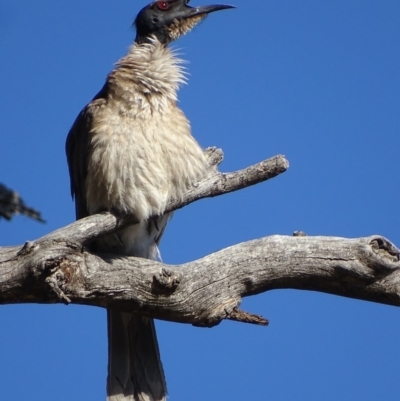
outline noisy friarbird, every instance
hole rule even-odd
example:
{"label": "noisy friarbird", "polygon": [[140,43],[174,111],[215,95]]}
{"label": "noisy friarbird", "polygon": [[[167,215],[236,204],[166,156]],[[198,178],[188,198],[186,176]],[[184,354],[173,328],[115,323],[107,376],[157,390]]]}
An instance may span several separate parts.
{"label": "noisy friarbird", "polygon": [[[181,61],[167,45],[188,32],[210,13],[233,7],[226,5],[190,7],[187,0],[154,1],[141,10],[135,20],[136,38],[126,55],[117,62],[115,69],[110,72],[103,87],[90,103],[80,112],[68,135],[66,146],[72,194],[75,199],[77,219],[103,211],[115,211],[134,215],[141,222],[96,240],[92,247],[93,251],[155,259],[160,259],[158,244],[171,215],[163,213],[170,199],[179,199],[190,187],[204,176],[207,165],[203,150],[192,136],[189,122],[182,111],[177,107],[177,89],[186,80]],[[160,401],[166,399],[166,387],[153,320],[137,314],[108,309],[108,329],[109,353],[107,395],[109,401]]]}

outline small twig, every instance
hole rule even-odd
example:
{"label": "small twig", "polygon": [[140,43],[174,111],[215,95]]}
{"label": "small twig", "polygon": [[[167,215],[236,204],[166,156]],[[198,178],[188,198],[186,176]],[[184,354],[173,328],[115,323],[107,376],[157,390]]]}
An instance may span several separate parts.
{"label": "small twig", "polygon": [[[210,164],[209,172],[204,179],[196,184],[179,200],[171,200],[166,207],[165,212],[166,213],[182,208],[187,205],[201,199],[218,196],[245,188],[270,179],[286,171],[289,166],[288,162],[283,155],[278,155],[249,167],[235,172],[227,173],[221,173],[216,170],[216,166],[222,161],[223,155],[222,150],[214,148],[207,148],[206,154]],[[109,234],[129,225],[137,224],[138,220],[133,216],[129,215],[119,215],[109,212],[105,212],[82,219],[70,225],[71,233],[70,240],[86,245],[100,236]],[[47,238],[57,240],[61,235],[64,239],[65,231],[58,230],[50,234]]]}
{"label": "small twig", "polygon": [[253,324],[266,326],[270,323],[269,322],[268,320],[259,315],[251,314],[247,312],[235,308],[227,315],[226,319],[240,322]]}
{"label": "small twig", "polygon": [[40,212],[35,209],[28,207],[18,193],[12,190],[1,184],[0,185],[0,218],[2,217],[10,221],[14,215],[20,214],[25,215],[33,219],[43,223],[46,221],[42,219]]}

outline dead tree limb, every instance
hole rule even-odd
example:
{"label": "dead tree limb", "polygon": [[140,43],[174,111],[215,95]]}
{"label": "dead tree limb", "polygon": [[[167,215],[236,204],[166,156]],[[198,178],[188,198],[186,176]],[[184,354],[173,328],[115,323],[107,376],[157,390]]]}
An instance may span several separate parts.
{"label": "dead tree limb", "polygon": [[90,254],[79,244],[60,238],[56,241],[44,238],[19,248],[2,248],[0,255],[0,304],[33,302],[38,303],[76,303],[138,312],[155,318],[203,326],[213,326],[225,318],[259,324],[267,324],[264,319],[237,310],[242,298],[274,289],[292,288],[318,291],[392,305],[400,306],[400,273],[399,250],[387,240],[380,236],[352,239],[329,237],[302,237],[272,236],[232,246],[201,259],[177,266],[172,266],[140,258]]}
{"label": "dead tree limb", "polygon": [[[75,303],[132,311],[160,319],[193,324],[199,326],[212,326],[224,319],[229,319],[258,324],[267,324],[265,318],[238,310],[242,298],[274,289],[290,288],[319,291],[359,299],[400,306],[400,252],[392,243],[380,236],[352,239],[330,237],[284,236],[273,236],[242,243],[182,265],[172,266],[144,259],[114,255],[95,255],[84,249],[94,238],[135,222],[131,216],[114,216],[108,212],[83,219],[33,242],[27,242],[24,246],[0,248],[0,304],[21,303]],[[280,155],[238,172],[225,174],[219,173],[216,167],[222,159],[222,152],[212,148],[208,153],[211,167],[208,176],[194,187],[182,200],[175,200],[169,204],[167,210],[172,211],[201,198],[220,195],[266,180],[286,170],[289,163]]]}
{"label": "dead tree limb", "polygon": [[[218,166],[223,159],[223,150],[213,147],[206,149],[210,167],[206,176],[203,180],[199,182],[181,199],[170,201],[166,208],[165,212],[170,212],[181,208],[189,204],[201,199],[218,196],[245,188],[273,178],[287,170],[290,165],[283,155],[278,155],[251,166],[245,169],[230,173],[222,173],[218,171]],[[56,231],[47,237],[54,238],[67,234],[70,239],[85,245],[89,243],[99,236],[108,234],[126,226],[139,222],[134,216],[117,216],[110,213],[103,213],[95,216],[91,216],[73,224],[73,228],[68,233],[64,232],[65,228]]]}
{"label": "dead tree limb", "polygon": [[14,215],[20,214],[25,215],[31,218],[40,222],[45,222],[42,218],[40,212],[26,205],[23,200],[17,192],[11,189],[0,183],[0,218],[4,218],[7,220],[11,220]]}

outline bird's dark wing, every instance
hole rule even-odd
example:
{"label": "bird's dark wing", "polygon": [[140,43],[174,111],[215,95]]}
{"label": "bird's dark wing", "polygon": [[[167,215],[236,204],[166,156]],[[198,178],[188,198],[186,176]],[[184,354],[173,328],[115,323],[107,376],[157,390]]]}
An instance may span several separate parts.
{"label": "bird's dark wing", "polygon": [[89,215],[86,201],[86,196],[85,185],[87,170],[88,153],[90,149],[90,139],[92,135],[91,129],[96,115],[96,111],[106,103],[106,88],[104,87],[87,106],[80,112],[68,134],[66,142],[66,152],[70,177],[71,194],[75,201],[76,218],[80,219]]}

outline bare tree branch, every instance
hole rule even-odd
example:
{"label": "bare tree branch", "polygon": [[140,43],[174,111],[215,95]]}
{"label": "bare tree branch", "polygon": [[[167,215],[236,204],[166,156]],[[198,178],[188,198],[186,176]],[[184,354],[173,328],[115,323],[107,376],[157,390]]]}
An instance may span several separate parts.
{"label": "bare tree branch", "polygon": [[[170,212],[181,208],[200,199],[217,196],[232,192],[273,178],[286,171],[289,166],[288,162],[283,155],[278,155],[242,170],[230,173],[220,173],[217,168],[223,159],[223,153],[221,149],[213,148],[208,148],[206,151],[210,165],[208,173],[204,179],[198,183],[179,200],[172,200],[167,206],[165,212]],[[49,238],[65,237],[65,235],[72,240],[86,245],[99,236],[108,234],[126,226],[139,222],[134,216],[119,216],[108,213],[103,213],[94,216],[90,216],[70,226],[67,226],[72,228],[66,233],[64,228],[51,233]]]}
{"label": "bare tree branch", "polygon": [[[204,326],[212,326],[225,319],[265,325],[269,322],[261,317],[238,309],[242,298],[274,289],[289,288],[320,291],[360,299],[400,306],[400,273],[399,250],[385,238],[378,236],[355,239],[347,239],[331,237],[309,237],[302,235],[293,237],[273,236],[243,243],[179,266],[172,266],[145,259],[112,255],[95,255],[85,251],[85,246],[97,236],[112,232],[136,221],[130,216],[116,216],[110,213],[104,213],[83,219],[33,242],[28,242],[22,247],[0,248],[0,304],[33,302],[40,303],[76,303],[138,312],[155,318]],[[288,163],[283,156],[277,156],[240,171],[226,174],[219,173],[216,167],[222,159],[222,151],[213,148],[206,151],[210,161],[209,174],[180,200],[174,200],[167,206],[167,211],[172,211],[199,199],[220,195],[272,178],[287,169]]]}
{"label": "bare tree branch", "polygon": [[243,297],[274,289],[291,288],[318,291],[387,304],[400,306],[400,273],[399,250],[387,240],[380,236],[352,239],[329,237],[301,237],[271,236],[230,247],[201,259],[178,266],[171,266],[145,259],[107,255],[94,255],[85,251],[81,245],[65,240],[54,241],[44,238],[33,243],[28,243],[18,251],[17,247],[2,249],[0,255],[0,300],[1,304],[28,302],[44,303],[69,302],[133,311],[160,319],[189,323],[200,326],[213,326],[225,318],[259,324],[267,324],[264,319],[237,310]]}
{"label": "bare tree branch", "polygon": [[7,220],[11,220],[14,215],[19,214],[25,215],[31,218],[40,222],[45,222],[42,218],[40,212],[26,205],[18,193],[8,188],[0,183],[0,218],[2,217]]}
{"label": "bare tree branch", "polygon": [[[76,303],[137,312],[151,317],[201,326],[212,326],[225,319],[264,325],[269,323],[264,318],[238,309],[243,297],[275,289],[291,288],[317,291],[393,305],[400,306],[400,251],[385,238],[378,236],[355,239],[328,237],[307,237],[303,232],[293,237],[273,236],[242,243],[182,265],[172,266],[145,259],[112,255],[96,255],[86,251],[85,246],[98,236],[112,232],[136,221],[132,216],[116,216],[110,213],[104,213],[85,218],[33,242],[27,242],[24,246],[0,248],[0,304],[21,303]],[[228,174],[219,173],[216,168],[222,159],[222,151],[212,148],[207,151],[211,167],[206,178],[200,182],[180,200],[171,201],[166,211],[175,210],[199,199],[216,196],[243,188],[274,177],[287,169],[288,163],[283,156],[276,156],[243,170]]]}

